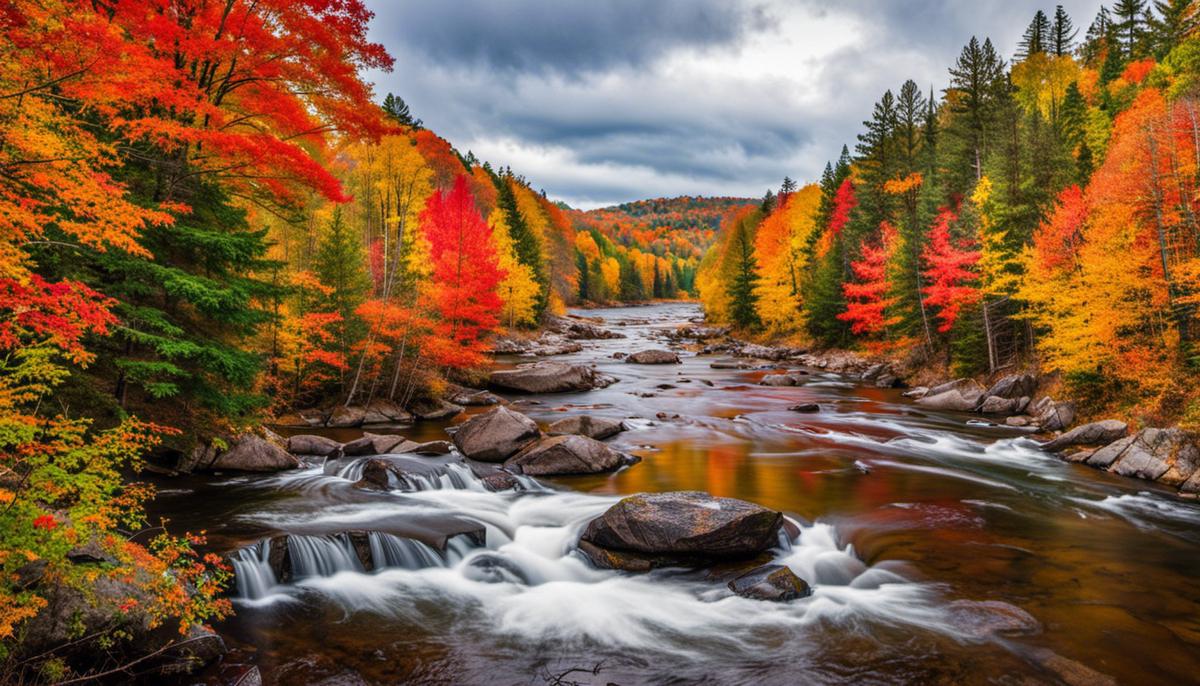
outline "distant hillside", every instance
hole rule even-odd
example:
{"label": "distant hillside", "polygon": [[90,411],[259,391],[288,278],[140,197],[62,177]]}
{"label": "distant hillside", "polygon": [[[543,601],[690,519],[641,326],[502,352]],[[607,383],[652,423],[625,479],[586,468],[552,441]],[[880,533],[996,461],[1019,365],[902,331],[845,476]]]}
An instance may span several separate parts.
{"label": "distant hillside", "polygon": [[647,199],[588,211],[570,210],[579,239],[577,245],[590,276],[581,279],[581,299],[597,302],[651,298],[695,296],[695,274],[701,257],[713,241],[723,217],[741,207],[756,204],[756,200],[744,198],[680,196],[676,198]]}

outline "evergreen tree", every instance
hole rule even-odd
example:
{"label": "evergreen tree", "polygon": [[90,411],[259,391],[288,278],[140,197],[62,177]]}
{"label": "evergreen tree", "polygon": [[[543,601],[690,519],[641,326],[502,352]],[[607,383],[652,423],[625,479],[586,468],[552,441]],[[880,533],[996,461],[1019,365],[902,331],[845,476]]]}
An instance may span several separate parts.
{"label": "evergreen tree", "polygon": [[1116,0],[1113,6],[1113,15],[1115,15],[1114,30],[1122,46],[1122,52],[1127,61],[1138,58],[1146,29],[1144,13],[1146,8],[1146,0]]}
{"label": "evergreen tree", "polygon": [[320,280],[330,291],[329,295],[313,294],[306,309],[333,312],[339,314],[342,320],[333,326],[341,354],[348,359],[351,348],[364,332],[362,323],[355,310],[364,302],[371,290],[371,279],[365,268],[367,262],[361,239],[344,223],[340,209],[335,209],[329,225],[318,243],[312,265]]}
{"label": "evergreen tree", "polygon": [[795,181],[788,176],[785,176],[781,185],[779,196],[786,196],[792,193],[797,189],[798,185]]}
{"label": "evergreen tree", "polygon": [[981,45],[973,36],[950,70],[953,97],[949,99],[952,117],[948,131],[958,143],[957,159],[947,160],[951,194],[963,195],[974,186],[983,173],[983,165],[993,133],[994,121],[1000,100],[1008,96],[1008,84],[1004,74],[1005,65],[996,53],[989,39]]}
{"label": "evergreen tree", "polygon": [[1062,57],[1071,54],[1074,49],[1074,41],[1078,32],[1062,5],[1057,5],[1055,11],[1050,32],[1049,44],[1048,49],[1056,56]]}
{"label": "evergreen tree", "polygon": [[773,211],[776,202],[775,197],[772,191],[768,188],[760,204],[760,211],[764,216],[769,214]]}
{"label": "evergreen tree", "polygon": [[497,190],[497,208],[503,212],[518,261],[529,267],[539,288],[534,308],[534,318],[539,320],[549,303],[549,281],[540,241],[519,211],[512,185],[517,182],[509,169],[494,179]]}
{"label": "evergreen tree", "polygon": [[1081,50],[1081,56],[1085,64],[1093,67],[1104,52],[1107,46],[1111,44],[1114,27],[1111,15],[1106,6],[1102,6],[1087,31],[1084,44]]}
{"label": "evergreen tree", "polygon": [[921,169],[921,149],[924,143],[922,139],[922,129],[927,106],[924,96],[915,82],[909,79],[902,85],[896,103],[896,133],[899,140],[901,173],[906,175]]}
{"label": "evergreen tree", "polygon": [[[1057,123],[1059,139],[1066,150],[1075,157],[1076,163],[1075,181],[1082,185],[1086,183],[1091,171],[1090,153],[1084,137],[1087,114],[1087,105],[1077,84],[1073,81],[1066,90]],[[1085,149],[1088,159],[1085,167],[1083,159]]]}
{"label": "evergreen tree", "polygon": [[883,221],[891,221],[892,199],[883,190],[884,183],[896,175],[898,159],[895,136],[898,120],[895,98],[889,89],[874,106],[871,119],[863,122],[866,132],[859,134],[856,148],[862,181],[856,188],[859,200],[858,227],[863,230],[855,233],[860,236],[864,231],[871,231]]}
{"label": "evergreen tree", "polygon": [[202,182],[175,189],[191,208],[172,225],[148,227],[138,241],[152,255],[148,259],[117,250],[87,254],[95,260],[85,264],[84,280],[117,301],[115,311],[122,321],[113,338],[107,339],[96,368],[115,371],[115,396],[120,406],[150,421],[167,421],[186,430],[203,430],[213,417],[241,418],[266,402],[253,388],[263,359],[248,351],[250,338],[273,318],[266,305],[282,295],[283,291],[258,277],[279,267],[265,258],[268,247],[265,230],[253,230],[247,225],[246,217],[215,184]]}
{"label": "evergreen tree", "polygon": [[623,255],[618,256],[619,274],[620,299],[625,302],[634,302],[646,299],[645,289],[640,275],[634,264]]}
{"label": "evergreen tree", "polygon": [[1018,46],[1017,59],[1024,59],[1032,55],[1046,52],[1050,44],[1052,35],[1052,29],[1050,21],[1042,10],[1038,10],[1030,24],[1026,29]]}
{"label": "evergreen tree", "polygon": [[1157,11],[1158,17],[1151,17],[1149,28],[1152,38],[1154,55],[1159,61],[1200,26],[1200,15],[1197,11],[1195,0],[1155,0],[1153,4]]}
{"label": "evergreen tree", "polygon": [[737,327],[747,329],[756,328],[761,324],[757,311],[757,300],[756,291],[758,279],[756,261],[754,255],[754,243],[751,226],[757,221],[757,217],[741,220],[736,223],[731,241],[730,256],[734,260],[732,277],[729,287],[729,293],[731,301],[731,318]]}
{"label": "evergreen tree", "polygon": [[582,251],[576,250],[575,254],[578,277],[578,297],[581,302],[585,302],[591,299],[591,291],[589,267],[587,258]]}
{"label": "evergreen tree", "polygon": [[401,124],[415,129],[419,129],[423,128],[423,122],[419,119],[414,119],[410,111],[409,107],[402,98],[389,92],[385,97],[383,104],[383,110],[390,117]]}

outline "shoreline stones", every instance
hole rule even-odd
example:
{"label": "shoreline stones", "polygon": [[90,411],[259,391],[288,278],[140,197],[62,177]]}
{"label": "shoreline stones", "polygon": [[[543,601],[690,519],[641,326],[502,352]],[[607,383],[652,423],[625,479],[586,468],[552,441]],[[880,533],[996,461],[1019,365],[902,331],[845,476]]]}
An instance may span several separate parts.
{"label": "shoreline stones", "polygon": [[776,545],[784,521],[783,514],[749,502],[730,498],[715,497],[703,492],[689,491],[640,494],[624,498],[588,524],[580,539],[579,550],[597,566],[632,571],[645,571],[662,566],[704,566],[727,559],[751,557]]}

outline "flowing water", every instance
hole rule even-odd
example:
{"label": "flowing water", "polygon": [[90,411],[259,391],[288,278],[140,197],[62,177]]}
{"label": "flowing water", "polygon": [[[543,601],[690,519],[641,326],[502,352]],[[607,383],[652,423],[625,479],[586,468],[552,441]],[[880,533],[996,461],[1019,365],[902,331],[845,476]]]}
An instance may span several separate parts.
{"label": "flowing water", "polygon": [[[458,457],[408,458],[402,465],[413,473],[386,493],[353,488],[362,468],[354,463],[267,476],[222,476],[164,484],[155,509],[182,527],[208,529],[212,544],[234,555],[237,615],[218,626],[237,659],[258,665],[267,683],[607,684],[988,683],[1009,684],[1200,683],[1200,506],[1156,487],[1059,461],[1020,431],[979,422],[977,416],[924,412],[892,390],[867,388],[815,371],[803,387],[777,388],[756,385],[765,372],[711,369],[715,358],[683,351],[683,365],[623,365],[612,353],[667,346],[661,332],[700,315],[694,304],[588,310],[628,338],[585,342],[584,352],[553,358],[593,365],[620,380],[605,390],[516,398],[515,408],[544,423],[578,412],[625,419],[630,429],[609,442],[645,459],[617,474],[539,480],[523,478],[517,491],[491,493]],[[584,525],[626,493],[693,489],[748,500],[785,512],[799,525],[799,536],[782,539],[770,555],[815,587],[812,597],[783,604],[742,599],[702,572],[663,570],[641,575],[594,569],[571,549]],[[281,582],[270,569],[271,536],[287,532],[293,578]],[[426,423],[402,433],[419,441],[445,437],[445,423]],[[345,531],[366,530],[367,571]],[[821,404],[818,414],[795,414],[786,408],[801,401]],[[456,533],[483,528],[485,540]]]}

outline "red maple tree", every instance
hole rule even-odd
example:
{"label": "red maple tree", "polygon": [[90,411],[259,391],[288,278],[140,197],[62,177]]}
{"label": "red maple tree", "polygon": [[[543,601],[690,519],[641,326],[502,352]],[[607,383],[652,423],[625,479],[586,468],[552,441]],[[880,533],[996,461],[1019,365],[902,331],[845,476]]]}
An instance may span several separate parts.
{"label": "red maple tree", "polygon": [[851,332],[860,335],[877,335],[886,333],[887,329],[900,321],[900,317],[888,315],[888,311],[899,299],[887,296],[891,288],[887,276],[887,263],[896,244],[897,231],[891,224],[885,221],[880,224],[880,238],[877,244],[863,243],[861,260],[853,261],[850,266],[858,281],[843,283],[843,291],[847,300],[846,311],[837,315],[839,320],[851,322]]}
{"label": "red maple tree", "polygon": [[955,240],[951,235],[951,228],[958,215],[948,208],[941,208],[929,237],[930,242],[921,255],[927,267],[924,273],[929,285],[922,289],[926,297],[926,304],[938,309],[937,316],[942,322],[939,327],[939,332],[947,332],[951,330],[963,306],[979,301],[980,291],[976,284],[980,275],[973,269],[981,257],[981,252],[964,239]]}
{"label": "red maple tree", "polygon": [[496,290],[505,273],[500,268],[490,229],[476,207],[465,175],[458,175],[451,190],[435,192],[429,199],[421,217],[421,225],[429,241],[433,273],[433,303],[440,319],[424,348],[438,364],[450,367],[466,367],[479,363],[482,356],[480,338],[498,324],[497,315],[503,304]]}

